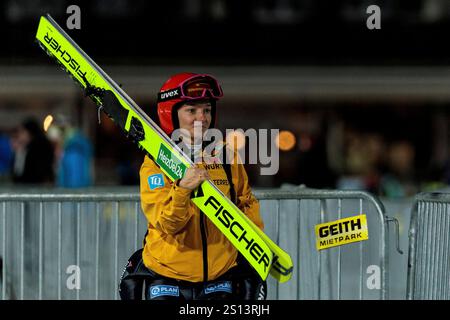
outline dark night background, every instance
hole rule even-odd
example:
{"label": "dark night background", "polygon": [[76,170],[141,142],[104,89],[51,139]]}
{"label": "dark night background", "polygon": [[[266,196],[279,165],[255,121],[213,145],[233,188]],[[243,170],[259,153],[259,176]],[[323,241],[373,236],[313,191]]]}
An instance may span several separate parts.
{"label": "dark night background", "polygon": [[[33,114],[41,120],[46,114],[59,112],[61,104],[93,142],[95,151],[95,184],[138,184],[137,174],[143,155],[105,119],[100,127],[97,123],[96,111],[53,65],[33,40],[40,16],[48,12],[98,64],[108,71],[112,70],[113,76],[146,112],[154,114],[156,93],[162,83],[171,74],[189,69],[211,71],[223,82],[225,97],[220,101],[219,128],[276,128],[293,132],[296,137],[295,149],[280,153],[280,172],[274,177],[260,177],[256,166],[248,166],[249,175],[255,187],[279,187],[286,183],[316,187],[345,188],[355,186],[380,194],[390,196],[381,182],[386,176],[406,185],[404,195],[428,188],[433,185],[449,184],[449,116],[450,52],[450,3],[445,0],[396,0],[376,1],[354,0],[267,0],[263,1],[203,0],[153,2],[140,0],[54,1],[8,1],[0,2],[0,36],[2,40],[0,63],[4,92],[0,97],[0,111],[3,117],[0,130],[7,133],[26,115]],[[74,4],[81,8],[81,30],[66,30],[67,7]],[[369,30],[366,26],[369,5],[378,5],[381,9],[381,30]],[[55,85],[62,85],[58,94]]]}

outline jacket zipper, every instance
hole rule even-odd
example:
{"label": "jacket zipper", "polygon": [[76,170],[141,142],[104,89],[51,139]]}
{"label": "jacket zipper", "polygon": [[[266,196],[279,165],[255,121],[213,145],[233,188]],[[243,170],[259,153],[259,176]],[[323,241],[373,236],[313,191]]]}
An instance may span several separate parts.
{"label": "jacket zipper", "polygon": [[207,237],[206,233],[204,217],[204,213],[200,210],[200,226],[202,242],[203,260],[203,280],[204,282],[208,281],[208,267],[207,246]]}

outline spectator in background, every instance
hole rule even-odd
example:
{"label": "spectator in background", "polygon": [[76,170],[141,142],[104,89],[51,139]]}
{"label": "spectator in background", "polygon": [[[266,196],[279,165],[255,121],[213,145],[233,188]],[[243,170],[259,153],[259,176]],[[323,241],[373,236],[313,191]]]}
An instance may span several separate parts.
{"label": "spectator in background", "polygon": [[91,142],[88,139],[78,128],[74,127],[66,117],[59,115],[57,119],[52,123],[48,129],[48,135],[55,146],[57,162],[56,167],[57,179],[56,184],[58,187],[71,188],[78,188],[91,186],[93,182],[92,173],[93,150]]}
{"label": "spectator in background", "polygon": [[11,144],[10,139],[6,134],[0,134],[0,181],[4,181],[8,179],[11,172],[12,165],[13,161],[13,152]]}
{"label": "spectator in background", "polygon": [[52,184],[54,180],[53,164],[54,158],[53,148],[51,144],[37,120],[33,118],[28,118],[16,129],[11,140],[11,144],[14,152],[13,163],[13,170],[12,174],[13,182],[24,184]]}
{"label": "spectator in background", "polygon": [[446,162],[444,169],[444,178],[443,176],[444,183],[450,186],[450,157],[449,157]]}
{"label": "spectator in background", "polygon": [[[300,168],[298,175],[299,177],[300,183],[312,188],[334,188],[335,186],[337,177],[331,169],[329,163],[326,147],[326,140],[324,134],[319,134],[313,135],[303,134],[304,139],[308,139],[311,146],[308,150],[301,153],[298,163],[298,168]],[[300,143],[304,143],[301,140]]]}
{"label": "spectator in background", "polygon": [[387,172],[382,176],[381,180],[380,191],[381,195],[392,198],[405,197],[412,196],[418,192],[418,186],[414,172],[415,148],[409,141],[398,141],[391,144],[389,147],[387,159]]}
{"label": "spectator in background", "polygon": [[338,180],[337,189],[356,189],[365,190],[374,193],[378,193],[379,186],[384,159],[385,147],[385,142],[381,135],[373,133],[362,133],[350,129],[346,133],[346,137],[344,149],[345,165],[342,176]]}
{"label": "spectator in background", "polygon": [[142,161],[143,154],[137,150],[134,144],[128,143],[119,145],[116,149],[117,153],[116,159],[117,157],[118,163],[116,169],[119,179],[120,185],[139,185],[140,182],[139,171]]}

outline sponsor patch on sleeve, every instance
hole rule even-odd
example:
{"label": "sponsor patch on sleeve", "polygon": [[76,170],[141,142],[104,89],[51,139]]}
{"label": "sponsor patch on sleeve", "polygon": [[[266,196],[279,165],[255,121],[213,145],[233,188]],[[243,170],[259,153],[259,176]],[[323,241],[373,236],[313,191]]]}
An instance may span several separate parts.
{"label": "sponsor patch on sleeve", "polygon": [[163,187],[165,185],[163,176],[160,172],[159,174],[155,174],[148,177],[148,183],[151,190],[152,190]]}

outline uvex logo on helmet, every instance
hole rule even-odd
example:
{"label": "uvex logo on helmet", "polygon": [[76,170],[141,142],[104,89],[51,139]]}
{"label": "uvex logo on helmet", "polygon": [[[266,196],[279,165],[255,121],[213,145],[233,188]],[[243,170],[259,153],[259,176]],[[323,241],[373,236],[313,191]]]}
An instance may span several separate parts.
{"label": "uvex logo on helmet", "polygon": [[179,97],[179,89],[174,89],[172,90],[171,90],[159,93],[158,97],[158,101],[164,101],[178,97]]}
{"label": "uvex logo on helmet", "polygon": [[160,125],[164,132],[169,135],[179,126],[177,111],[184,103],[203,100],[210,100],[212,107],[212,119],[210,127],[214,127],[216,114],[215,101],[219,100],[223,95],[221,87],[216,79],[210,75],[206,74],[190,73],[185,72],[174,75],[165,82],[158,93],[157,111]]}

